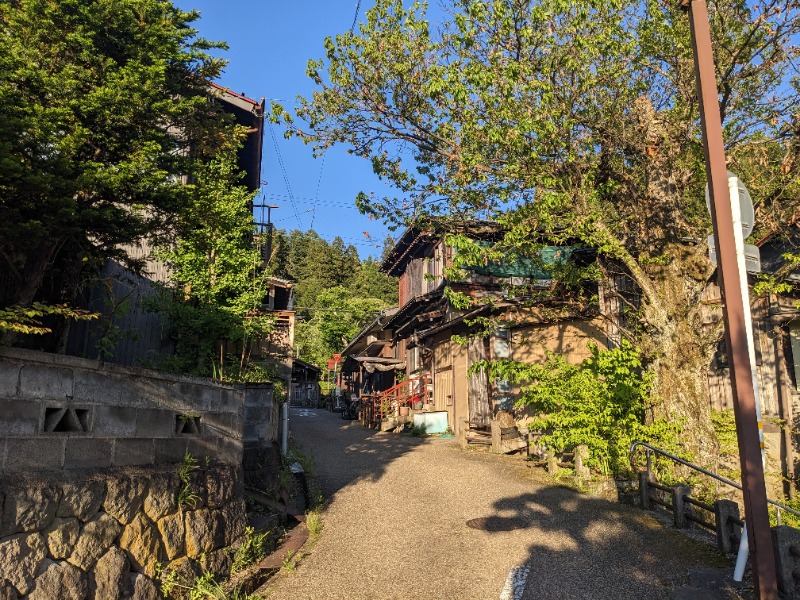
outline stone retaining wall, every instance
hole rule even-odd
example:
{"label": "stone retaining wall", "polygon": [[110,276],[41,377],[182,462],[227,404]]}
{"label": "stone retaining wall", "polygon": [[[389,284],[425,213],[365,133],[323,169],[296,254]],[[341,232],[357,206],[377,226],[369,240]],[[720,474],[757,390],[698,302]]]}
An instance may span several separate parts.
{"label": "stone retaining wall", "polygon": [[[226,578],[246,524],[243,458],[263,488],[277,480],[280,461],[269,461],[277,435],[277,406],[273,401],[272,384],[226,384],[207,379],[179,376],[77,358],[10,348],[0,348],[0,600],[104,600],[161,598],[159,572],[186,584],[205,571]],[[179,475],[182,461],[188,452],[202,467],[190,469],[184,482]],[[178,585],[170,596],[183,599],[186,590]],[[189,499],[179,506],[181,493]]]}
{"label": "stone retaining wall", "polygon": [[[175,571],[178,580],[189,581],[202,572],[211,572],[220,577],[227,577],[233,560],[233,549],[243,534],[246,519],[241,466],[218,465],[192,470],[188,486],[194,501],[179,507],[178,496],[184,485],[179,476],[179,465],[156,467],[136,467],[44,478],[30,477],[0,480],[0,600],[117,599],[151,600],[161,598],[158,574]],[[180,597],[181,589],[176,587],[175,597]]]}

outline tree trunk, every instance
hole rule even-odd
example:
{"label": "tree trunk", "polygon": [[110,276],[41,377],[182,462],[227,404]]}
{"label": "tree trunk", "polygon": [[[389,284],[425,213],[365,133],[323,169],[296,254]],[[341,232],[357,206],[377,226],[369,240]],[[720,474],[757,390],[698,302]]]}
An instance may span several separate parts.
{"label": "tree trunk", "polygon": [[713,464],[716,458],[718,446],[711,419],[711,405],[707,384],[707,373],[720,333],[719,327],[704,321],[702,295],[708,284],[708,276],[711,266],[703,255],[703,248],[680,246],[669,247],[667,252],[668,264],[648,273],[656,295],[649,299],[646,314],[658,316],[663,321],[647,323],[654,329],[647,338],[643,349],[651,361],[651,370],[655,377],[655,393],[658,402],[654,407],[653,414],[681,424],[680,442],[702,463]]}
{"label": "tree trunk", "polygon": [[[40,246],[38,250],[29,254],[22,264],[13,264],[11,259],[7,253],[3,252],[2,255],[5,259],[4,275],[3,279],[13,282],[0,294],[0,308],[12,306],[30,306],[34,301],[41,290],[44,279],[60,244],[59,240]],[[16,333],[10,332],[0,333],[0,345],[12,345],[18,337]]]}

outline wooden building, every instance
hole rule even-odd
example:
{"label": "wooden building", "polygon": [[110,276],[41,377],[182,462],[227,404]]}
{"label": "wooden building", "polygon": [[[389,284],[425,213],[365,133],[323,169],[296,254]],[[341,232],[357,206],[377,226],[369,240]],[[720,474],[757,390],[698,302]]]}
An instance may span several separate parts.
{"label": "wooden building", "polygon": [[[793,497],[800,472],[799,456],[800,407],[800,297],[794,292],[787,295],[769,294],[756,297],[751,288],[751,305],[759,398],[761,403],[767,459],[766,473],[773,491],[782,488]],[[782,274],[782,280],[793,286],[800,283],[800,273],[793,272],[794,266],[784,258],[787,253],[797,253],[800,236],[790,239],[768,236],[755,244],[760,247],[762,272],[769,275]],[[733,410],[733,400],[725,341],[721,340],[709,364],[707,379],[710,407],[715,410]],[[712,326],[723,318],[719,286],[712,282],[704,294],[704,320],[707,326]],[[751,287],[757,280],[751,274],[749,280]]]}
{"label": "wooden building", "polygon": [[[447,413],[447,423],[457,436],[472,428],[488,429],[500,413],[511,413],[517,390],[506,381],[489,382],[484,373],[470,373],[471,367],[480,361],[507,358],[526,362],[543,360],[547,351],[564,353],[570,361],[581,362],[588,354],[587,344],[591,341],[606,347],[612,332],[607,325],[614,319],[603,318],[598,311],[576,311],[566,299],[560,299],[551,279],[537,264],[566,260],[584,261],[593,260],[593,256],[575,248],[543,248],[544,259],[536,263],[485,264],[467,268],[467,277],[458,281],[447,281],[445,275],[453,260],[455,250],[444,241],[447,231],[442,227],[423,229],[412,227],[405,231],[381,265],[381,271],[399,278],[399,306],[383,314],[360,333],[347,347],[345,368],[359,384],[352,387],[362,395],[370,392],[363,376],[363,365],[368,364],[371,338],[374,358],[391,363],[395,369],[402,369],[404,380],[423,380],[428,390],[429,410]],[[474,239],[490,241],[503,234],[494,223],[472,222],[462,226],[461,231]],[[550,292],[546,300],[533,306],[509,294],[512,284]],[[456,308],[444,291],[445,285],[469,298],[469,307]],[[391,383],[383,380],[383,390]]]}
{"label": "wooden building", "polygon": [[397,372],[405,372],[405,360],[397,354],[390,330],[385,327],[387,321],[397,312],[397,308],[390,308],[380,312],[378,316],[360,330],[342,351],[343,363],[337,373],[336,385],[345,397],[349,398],[353,395],[370,394],[385,391],[397,383]]}
{"label": "wooden building", "polygon": [[299,407],[318,408],[321,396],[319,383],[320,379],[321,369],[313,364],[294,358],[292,361],[291,387],[289,399],[292,406]]}
{"label": "wooden building", "polygon": [[[629,278],[621,276],[595,284],[598,303],[593,310],[574,311],[541,269],[484,263],[467,269],[467,277],[460,281],[446,281],[445,274],[453,259],[454,249],[445,244],[445,230],[436,226],[425,229],[412,227],[403,233],[380,267],[383,272],[399,278],[399,306],[383,313],[356,336],[345,350],[344,382],[351,382],[349,391],[362,395],[392,388],[398,377],[380,379],[365,372],[370,360],[392,365],[407,380],[419,377],[429,385],[432,410],[447,412],[448,423],[457,435],[472,426],[488,428],[500,415],[507,424],[510,412],[518,425],[524,425],[527,417],[512,408],[518,390],[506,382],[489,382],[483,374],[469,372],[478,361],[507,358],[528,363],[543,362],[548,352],[562,355],[570,362],[578,364],[588,357],[588,341],[606,348],[620,344],[619,324],[623,318],[619,295],[635,304],[637,297]],[[800,298],[796,295],[751,297],[756,353],[756,364],[771,477],[776,480],[771,487],[780,487],[780,479],[795,482],[800,474],[798,432],[800,428]],[[718,411],[734,408],[725,347],[722,341],[708,364],[706,381],[709,407]],[[800,279],[783,257],[788,252],[796,252],[800,243],[770,237],[760,241],[762,270],[767,274],[789,271],[784,280],[795,285]],[[705,322],[710,327],[717,325],[722,315],[719,288],[710,282],[704,298]],[[499,235],[496,225],[477,222],[465,226],[469,237],[490,241]],[[507,293],[512,287],[524,285],[546,292],[534,306]],[[594,261],[593,253],[566,247],[545,249],[555,261],[560,252],[567,260]],[[457,310],[444,292],[445,285],[470,297],[470,306]],[[496,325],[487,331],[488,318]]]}
{"label": "wooden building", "polygon": [[[135,273],[114,260],[107,260],[100,273],[100,282],[86,288],[80,307],[102,314],[102,319],[71,323],[65,349],[66,354],[88,358],[102,358],[120,364],[136,366],[153,366],[174,353],[174,342],[169,336],[169,325],[164,316],[147,309],[147,299],[156,293],[158,285],[169,283],[171,274],[168,265],[154,257],[151,241],[144,238],[136,244],[130,244],[124,248],[131,258],[143,264],[142,273]],[[238,166],[243,173],[242,183],[252,192],[260,187],[265,100],[257,101],[231,91],[211,82],[209,86],[209,100],[217,103],[225,114],[232,115],[236,122],[248,130],[237,156]],[[108,331],[118,331],[117,335],[109,335]],[[99,347],[101,340],[104,348]]]}

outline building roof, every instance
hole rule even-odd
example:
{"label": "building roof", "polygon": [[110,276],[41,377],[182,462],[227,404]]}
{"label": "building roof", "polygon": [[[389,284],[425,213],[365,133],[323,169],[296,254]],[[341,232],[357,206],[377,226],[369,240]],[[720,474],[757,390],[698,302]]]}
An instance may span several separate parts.
{"label": "building roof", "polygon": [[[361,342],[372,332],[378,332],[384,329],[384,324],[386,320],[391,318],[398,310],[395,306],[391,308],[383,309],[376,317],[360,330],[342,351],[341,354],[346,356],[352,353],[357,345]],[[369,344],[364,345],[369,347]]]}
{"label": "building roof", "polygon": [[474,220],[458,222],[436,220],[424,225],[412,225],[404,231],[380,266],[381,271],[391,276],[398,276],[402,274],[408,261],[423,255],[430,245],[441,239],[448,233],[463,233],[475,239],[496,239],[502,234],[503,230],[499,224],[490,221]]}
{"label": "building roof", "polygon": [[302,369],[308,371],[312,371],[318,375],[321,371],[321,369],[315,365],[296,358],[292,359],[292,365],[293,371],[297,367],[298,369]]}
{"label": "building roof", "polygon": [[261,186],[261,168],[263,144],[263,134],[265,99],[258,101],[251,99],[212,82],[211,89],[213,96],[221,101],[224,111],[233,115],[237,123],[247,128],[247,135],[242,146],[238,152],[238,162],[240,167],[244,172],[243,183],[251,191],[256,191]]}
{"label": "building roof", "polygon": [[409,320],[419,314],[442,298],[444,291],[440,288],[430,292],[414,297],[400,308],[395,310],[391,317],[382,323],[381,328],[385,330],[390,328],[396,330],[411,321]]}
{"label": "building roof", "polygon": [[370,373],[377,371],[405,370],[405,361],[402,359],[383,357],[369,357],[357,356],[359,357],[348,356],[345,360],[342,366],[342,372],[355,372],[363,369]]}

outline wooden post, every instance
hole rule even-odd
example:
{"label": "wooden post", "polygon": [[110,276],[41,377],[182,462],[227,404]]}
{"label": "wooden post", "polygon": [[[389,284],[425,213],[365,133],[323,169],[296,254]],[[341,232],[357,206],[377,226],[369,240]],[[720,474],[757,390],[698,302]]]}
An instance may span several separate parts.
{"label": "wooden post", "polygon": [[586,463],[589,457],[589,450],[587,445],[578,445],[575,449],[575,453],[574,457],[576,477],[581,480],[586,480],[590,478],[590,471]]}
{"label": "wooden post", "polygon": [[492,452],[498,453],[502,453],[502,435],[500,423],[497,419],[492,419],[490,423],[491,437],[491,444]]}
{"label": "wooden post", "polygon": [[691,506],[685,501],[685,497],[689,496],[692,490],[688,485],[680,483],[672,487],[672,497],[674,524],[676,528],[687,528],[690,522],[686,517],[687,512],[691,510]]}
{"label": "wooden post", "polygon": [[781,419],[784,424],[782,428],[783,432],[783,447],[782,458],[784,479],[789,483],[785,486],[788,497],[794,499],[796,492],[796,486],[791,483],[795,478],[795,461],[794,444],[792,432],[793,415],[791,397],[787,382],[790,381],[787,371],[786,359],[784,351],[784,333],[781,325],[775,325],[773,329],[774,339],[776,380]]}
{"label": "wooden post", "polygon": [[548,473],[552,474],[556,474],[558,471],[558,462],[555,451],[552,449],[547,449],[547,467]]}
{"label": "wooden post", "polygon": [[649,482],[650,484],[650,473],[647,471],[641,471],[639,474],[639,487],[641,508],[645,510],[652,510],[650,499]]}
{"label": "wooden post", "polygon": [[737,525],[730,520],[740,518],[739,506],[736,502],[729,500],[718,500],[714,502],[714,510],[717,542],[719,550],[726,555],[732,552],[738,548],[738,544],[736,532]]}
{"label": "wooden post", "polygon": [[464,449],[468,447],[467,433],[469,430],[468,418],[464,417],[459,417],[459,426],[458,437],[460,445]]}

